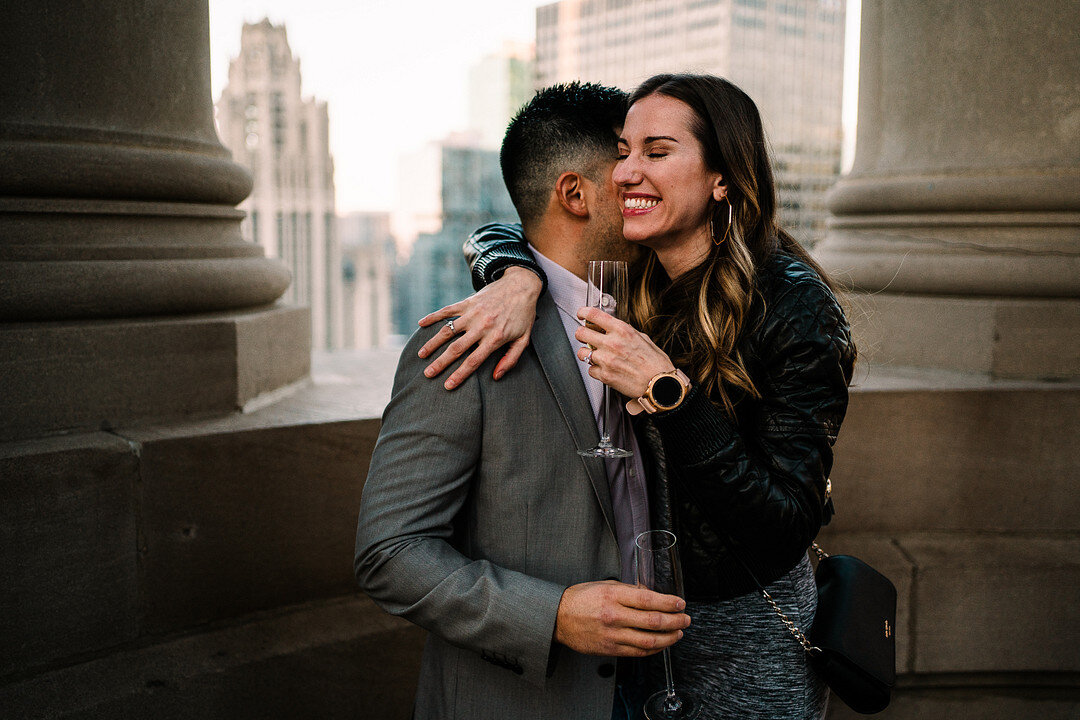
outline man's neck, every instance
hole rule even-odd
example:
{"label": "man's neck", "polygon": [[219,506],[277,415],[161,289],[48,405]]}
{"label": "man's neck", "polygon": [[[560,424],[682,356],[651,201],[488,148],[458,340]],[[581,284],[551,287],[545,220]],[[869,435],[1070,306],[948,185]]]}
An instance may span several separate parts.
{"label": "man's neck", "polygon": [[585,224],[568,222],[560,218],[553,219],[545,217],[525,231],[528,242],[546,257],[584,280],[587,276],[588,261],[581,256],[583,242],[582,235]]}

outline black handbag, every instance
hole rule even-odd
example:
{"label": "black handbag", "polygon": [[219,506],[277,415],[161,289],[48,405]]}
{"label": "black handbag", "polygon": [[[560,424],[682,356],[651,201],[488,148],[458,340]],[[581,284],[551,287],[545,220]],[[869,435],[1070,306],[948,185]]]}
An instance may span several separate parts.
{"label": "black handbag", "polygon": [[[775,602],[737,552],[731,539],[723,532],[717,534],[750,577],[762,596],[808,655],[812,665],[835,694],[854,711],[864,714],[879,713],[888,706],[896,679],[895,662],[895,625],[897,594],[892,582],[863,561],[848,555],[829,556],[815,542],[810,546],[819,559],[815,577],[818,593],[818,601],[814,622],[808,633],[803,633]],[[826,502],[830,502],[831,481],[827,481]]]}
{"label": "black handbag", "polygon": [[895,620],[897,593],[890,580],[859,559],[845,555],[829,556],[815,542],[811,547],[818,555],[819,561],[815,577],[819,596],[813,625],[805,635],[787,616],[746,567],[762,596],[809,656],[811,663],[836,695],[854,711],[864,714],[879,713],[888,706],[895,681]]}
{"label": "black handbag", "polygon": [[896,677],[895,664],[895,622],[897,595],[894,585],[887,578],[859,559],[848,555],[827,555],[814,543],[820,558],[816,573],[819,596],[814,622],[807,636],[812,663],[836,695],[854,711],[870,715],[884,710],[889,703]]}

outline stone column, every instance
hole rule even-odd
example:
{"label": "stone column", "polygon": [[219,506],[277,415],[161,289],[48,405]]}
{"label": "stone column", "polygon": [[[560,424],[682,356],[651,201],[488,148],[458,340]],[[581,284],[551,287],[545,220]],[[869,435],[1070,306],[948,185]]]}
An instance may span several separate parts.
{"label": "stone column", "polygon": [[235,409],[256,396],[307,375],[309,347],[306,310],[272,305],[289,285],[289,270],[240,237],[238,204],[252,188],[249,173],[231,160],[215,132],[210,84],[207,0],[112,0],[72,3],[61,0],[10,3],[0,22],[0,222],[0,363],[5,369],[0,405],[0,438]]}
{"label": "stone column", "polygon": [[[1074,487],[1080,464],[1076,442],[1080,427],[1080,185],[1080,6],[1073,0],[1010,4],[1002,0],[863,0],[858,135],[854,168],[830,193],[831,225],[817,255],[838,281],[855,285],[848,304],[862,358],[831,474],[838,513],[822,546],[864,558],[885,572],[897,585],[897,688],[887,715],[895,720],[946,717],[956,720],[1008,717],[1075,718],[1080,654],[1068,634],[1080,593],[1080,507]],[[830,704],[830,720],[856,716],[836,701]]]}
{"label": "stone column", "polygon": [[1065,378],[1080,376],[1080,44],[1076,39],[1080,5],[1069,0],[1033,3],[894,0],[863,0],[858,127],[855,166],[830,194],[831,226],[818,254],[828,268],[866,294],[856,295],[856,319],[871,361],[984,373],[994,377]]}

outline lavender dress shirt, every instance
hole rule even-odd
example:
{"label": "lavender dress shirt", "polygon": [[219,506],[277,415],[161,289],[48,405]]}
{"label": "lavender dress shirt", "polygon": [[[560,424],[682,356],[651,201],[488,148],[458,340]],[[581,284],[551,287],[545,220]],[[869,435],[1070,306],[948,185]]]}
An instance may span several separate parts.
{"label": "lavender dress shirt", "polygon": [[[639,447],[618,393],[613,391],[608,416],[613,442],[634,452],[632,457],[605,461],[616,527],[616,537],[621,553],[621,581],[631,584],[636,584],[634,560],[634,541],[638,534],[649,529],[648,499],[644,470]],[[548,278],[548,291],[559,311],[560,318],[572,347],[581,346],[573,334],[583,324],[577,317],[577,310],[586,304],[587,282],[543,255],[530,244],[529,249]],[[578,365],[598,426],[602,409],[604,385],[588,374],[588,364],[579,361]]]}

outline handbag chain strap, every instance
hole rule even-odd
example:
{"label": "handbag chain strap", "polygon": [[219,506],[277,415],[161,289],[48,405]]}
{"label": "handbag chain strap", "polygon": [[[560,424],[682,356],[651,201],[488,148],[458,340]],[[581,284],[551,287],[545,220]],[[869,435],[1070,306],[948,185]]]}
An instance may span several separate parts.
{"label": "handbag chain strap", "polygon": [[[744,569],[752,580],[766,602],[774,611],[791,634],[800,644],[808,655],[819,655],[823,652],[819,647],[812,645],[804,633],[781,609],[778,604],[765,589],[758,580],[756,576],[743,559],[739,553],[735,551],[734,544],[725,532],[719,531],[720,525],[716,526],[717,535],[726,546],[731,554]],[[830,556],[814,541],[810,547],[821,561]],[[831,479],[827,478],[824,502],[828,502],[831,496]],[[691,501],[703,508],[692,492],[688,492]]]}
{"label": "handbag chain strap", "polygon": [[[806,653],[812,655],[821,654],[821,649],[812,645],[806,636],[790,618],[784,613],[776,602],[760,584],[741,558],[736,555],[737,558],[751,576],[765,600],[775,612],[791,634],[801,645]],[[830,556],[814,541],[810,546],[817,556],[819,561],[826,559]],[[825,502],[827,503],[831,496],[831,479],[826,478]]]}
{"label": "handbag chain strap", "polygon": [[[778,604],[751,573],[753,579],[764,599],[778,616],[790,633],[801,645],[806,653],[812,655],[821,654],[821,649],[811,644],[807,637],[798,627],[781,609]],[[814,542],[811,546],[820,561],[830,556]]]}

